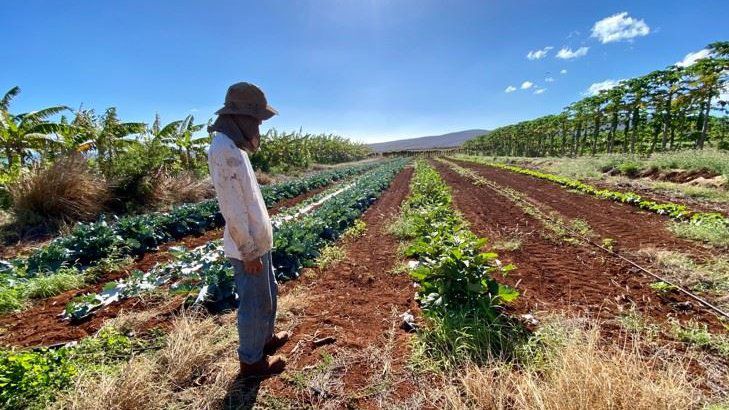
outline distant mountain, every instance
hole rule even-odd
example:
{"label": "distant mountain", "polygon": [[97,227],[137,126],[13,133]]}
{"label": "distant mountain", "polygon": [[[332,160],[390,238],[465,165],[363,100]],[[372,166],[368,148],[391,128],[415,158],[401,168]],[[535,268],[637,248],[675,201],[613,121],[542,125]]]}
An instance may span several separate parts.
{"label": "distant mountain", "polygon": [[386,142],[369,144],[368,145],[375,153],[410,150],[420,150],[446,148],[453,148],[461,146],[464,142],[475,137],[489,133],[489,130],[474,129],[434,136],[430,136]]}

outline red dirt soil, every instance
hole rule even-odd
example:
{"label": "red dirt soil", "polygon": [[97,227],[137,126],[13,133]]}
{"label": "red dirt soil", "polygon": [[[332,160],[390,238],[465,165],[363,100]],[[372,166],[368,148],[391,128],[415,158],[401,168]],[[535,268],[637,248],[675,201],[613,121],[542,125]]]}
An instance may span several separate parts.
{"label": "red dirt soil", "polygon": [[[174,298],[178,303],[168,303],[170,299],[129,298],[101,309],[81,322],[70,322],[60,317],[69,301],[78,296],[90,293],[98,293],[106,283],[126,277],[135,270],[147,271],[157,264],[170,261],[173,255],[167,251],[174,246],[183,246],[191,249],[203,245],[208,242],[222,237],[222,228],[209,231],[200,236],[192,236],[162,245],[158,251],[147,253],[130,265],[119,271],[109,272],[99,277],[95,283],[79,289],[70,290],[56,296],[36,301],[29,309],[0,317],[0,345],[25,347],[46,346],[78,340],[93,334],[101,328],[106,320],[118,316],[120,312],[139,311],[162,306],[164,312],[170,316],[177,312],[183,301],[179,298]],[[315,195],[331,186],[331,184],[308,192],[299,196],[281,201],[268,211],[273,216],[283,208],[292,206]]]}
{"label": "red dirt soil", "polygon": [[711,255],[715,252],[698,243],[678,238],[666,228],[667,218],[657,214],[645,211],[631,205],[601,199],[588,195],[570,191],[554,183],[533,177],[474,163],[462,161],[453,161],[464,167],[474,170],[480,175],[501,185],[520,191],[538,203],[544,204],[556,210],[565,217],[572,219],[581,219],[587,222],[594,232],[604,238],[611,238],[615,240],[615,248],[635,251],[650,247],[674,250],[704,258]]}
{"label": "red dirt soil", "polygon": [[[634,305],[637,311],[657,323],[665,323],[671,318],[687,321],[693,319],[707,323],[712,331],[723,332],[723,326],[713,313],[694,302],[682,308],[677,304],[687,300],[679,295],[660,297],[648,287],[653,281],[629,265],[596,249],[580,245],[572,245],[547,239],[540,234],[545,228],[536,220],[489,188],[476,186],[441,163],[432,163],[453,191],[454,205],[471,224],[471,230],[478,235],[494,240],[520,238],[521,246],[515,251],[498,251],[503,259],[516,265],[517,269],[499,280],[518,289],[523,295],[509,308],[519,313],[546,311],[585,314],[589,317],[611,321]],[[619,210],[630,214],[619,216],[608,201],[590,204],[593,198],[572,194],[558,187],[556,191],[531,178],[527,181],[520,175],[474,167],[500,184],[515,187],[536,199],[550,204],[558,211],[572,217],[584,218],[594,228],[607,231],[620,243],[652,244],[665,246],[682,245],[690,250],[690,246],[650,230],[663,227],[644,214],[635,212],[628,208]],[[632,231],[625,228],[634,223]],[[606,216],[612,214],[613,222]]]}
{"label": "red dirt soil", "polygon": [[[296,283],[287,283],[285,287],[302,286],[308,299],[300,314],[301,321],[294,329],[292,339],[280,352],[290,358],[295,357],[295,361],[289,363],[286,370],[289,374],[310,365],[321,363],[323,351],[337,357],[338,348],[356,352],[364,352],[368,347],[381,345],[393,323],[393,311],[399,314],[409,310],[413,312],[417,311],[412,283],[407,275],[389,273],[401,258],[398,254],[398,240],[387,232],[388,225],[398,213],[400,204],[408,194],[412,168],[406,168],[395,179],[390,187],[361,218],[367,225],[366,233],[362,237],[344,242],[347,258],[323,270],[313,269],[316,274],[313,278],[304,277]],[[347,404],[354,408],[378,408],[374,398],[355,394],[372,385],[372,373],[371,364],[366,357],[359,357],[347,363],[346,373],[342,377],[344,391],[349,395]],[[306,397],[284,378],[278,377],[264,382],[264,386],[276,397],[286,397],[303,405],[310,399],[314,405],[318,399],[313,393]],[[395,335],[392,370],[396,376],[404,374],[403,369],[406,364],[409,334],[398,328]],[[415,386],[409,383],[400,383],[395,392],[396,399],[405,399],[411,395]],[[336,338],[334,343],[320,347],[315,347],[311,340],[328,336]]]}

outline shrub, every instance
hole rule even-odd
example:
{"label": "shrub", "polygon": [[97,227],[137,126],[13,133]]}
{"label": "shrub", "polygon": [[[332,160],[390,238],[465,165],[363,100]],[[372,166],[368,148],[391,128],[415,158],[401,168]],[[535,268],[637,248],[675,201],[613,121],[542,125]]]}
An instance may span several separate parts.
{"label": "shrub", "polygon": [[637,176],[640,170],[640,164],[636,162],[629,159],[627,159],[616,166],[618,170],[621,174],[631,177]]}
{"label": "shrub", "polygon": [[160,176],[166,173],[173,174],[178,171],[178,164],[175,164],[170,148],[158,143],[149,142],[129,146],[125,151],[118,154],[113,162],[109,163],[104,169],[105,175],[110,182],[114,201],[109,205],[116,211],[127,211],[140,205],[144,206],[154,202],[153,192],[155,191],[156,182]]}
{"label": "shrub", "polygon": [[63,222],[67,223],[84,220],[90,220],[96,218],[108,198],[108,188],[105,180],[90,169],[85,159],[77,154],[59,160],[47,166],[35,165],[26,173],[10,184],[8,188],[12,199],[12,210],[18,223],[22,225],[53,225]]}

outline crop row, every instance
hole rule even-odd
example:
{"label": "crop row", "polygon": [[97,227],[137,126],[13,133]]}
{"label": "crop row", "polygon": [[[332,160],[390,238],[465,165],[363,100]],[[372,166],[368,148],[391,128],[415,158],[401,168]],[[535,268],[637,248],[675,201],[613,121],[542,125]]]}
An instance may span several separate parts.
{"label": "crop row", "polygon": [[493,167],[550,181],[569,188],[603,199],[607,199],[632,205],[680,221],[685,221],[697,224],[711,224],[723,226],[729,229],[729,219],[719,213],[713,213],[693,211],[684,205],[667,202],[660,202],[644,199],[640,195],[630,192],[623,192],[601,189],[571,178],[520,167],[487,161],[479,157],[466,157],[468,161],[480,163]]}
{"label": "crop row", "polygon": [[[88,267],[107,257],[140,256],[166,242],[223,225],[224,221],[219,211],[217,200],[213,199],[198,203],[181,205],[168,212],[159,212],[118,218],[113,224],[103,219],[97,222],[77,224],[70,234],[59,238],[33,252],[26,260],[18,259],[0,264],[0,275],[9,278],[25,278],[48,274],[68,266]],[[373,168],[377,163],[370,163],[340,169],[325,171],[309,177],[262,187],[262,192],[265,202],[269,207],[284,199],[288,199],[347,177],[361,173]]]}
{"label": "crop row", "polygon": [[473,310],[492,318],[496,314],[494,307],[513,300],[519,295],[515,290],[499,283],[493,278],[494,274],[506,275],[514,267],[510,265],[503,266],[495,252],[481,252],[487,241],[479,238],[469,230],[467,225],[460,215],[452,208],[452,198],[450,192],[436,171],[424,162],[418,162],[411,186],[411,194],[404,207],[406,233],[412,240],[406,251],[406,256],[418,258],[418,266],[410,272],[418,285],[418,298],[425,311],[437,312],[442,309],[462,309]]}
{"label": "crop row", "polygon": [[[334,240],[379,197],[380,193],[390,184],[394,176],[406,164],[404,159],[385,163],[359,177],[356,182],[344,188],[333,188],[320,194],[317,199],[293,208],[285,217],[274,218],[274,249],[272,254],[274,267],[278,278],[283,280],[297,277],[302,266],[308,265],[318,257],[319,251],[326,243]],[[64,316],[73,319],[81,319],[97,309],[122,299],[134,296],[166,284],[172,292],[190,295],[193,302],[204,302],[222,307],[227,306],[234,302],[235,295],[232,268],[224,254],[220,241],[216,240],[192,250],[176,249],[176,260],[170,263],[159,265],[146,272],[137,271],[124,281],[107,283],[100,294],[84,295],[69,303]]]}
{"label": "crop row", "polygon": [[404,205],[401,219],[396,225],[395,232],[410,240],[405,255],[418,258],[417,267],[409,273],[417,284],[417,298],[422,306],[426,321],[425,325],[418,333],[416,350],[438,363],[446,366],[457,363],[485,360],[494,354],[499,355],[512,341],[510,333],[505,331],[508,318],[502,314],[502,305],[518,298],[518,292],[514,289],[499,283],[495,275],[505,275],[515,267],[502,264],[496,253],[483,251],[486,244],[486,239],[480,239],[468,229],[467,223],[453,207],[451,193],[436,171],[424,162],[419,162],[411,186],[411,195]]}

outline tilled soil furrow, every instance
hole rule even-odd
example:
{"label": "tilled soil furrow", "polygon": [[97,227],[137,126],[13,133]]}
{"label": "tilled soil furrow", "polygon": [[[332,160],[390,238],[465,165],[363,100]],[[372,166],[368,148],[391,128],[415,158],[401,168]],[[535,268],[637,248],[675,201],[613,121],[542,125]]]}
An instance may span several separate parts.
{"label": "tilled soil furrow", "polygon": [[[79,323],[72,323],[60,317],[69,301],[78,296],[90,293],[98,293],[106,283],[124,278],[134,270],[147,271],[157,264],[172,261],[172,255],[169,251],[170,247],[182,246],[191,249],[223,237],[223,228],[207,231],[201,236],[189,236],[177,241],[167,243],[161,246],[159,250],[145,254],[131,265],[119,271],[109,272],[98,278],[96,282],[82,288],[71,290],[55,296],[34,302],[33,306],[21,312],[0,317],[0,345],[26,347],[57,344],[81,339],[93,334],[101,328],[106,320],[115,317],[122,311],[141,311],[164,305],[170,316],[175,313],[181,304],[158,298],[128,298],[104,308]],[[307,199],[332,186],[328,185],[308,192],[299,196],[281,201],[269,210],[270,215],[274,215],[284,208],[292,206]]]}
{"label": "tilled soil furrow", "polygon": [[[322,394],[331,395],[328,400],[338,400],[358,408],[378,408],[376,394],[365,394],[369,386],[378,385],[376,364],[385,348],[388,333],[397,319],[395,314],[416,309],[412,284],[407,274],[390,274],[399,259],[398,250],[399,241],[387,232],[388,225],[398,213],[400,204],[407,197],[412,170],[408,167],[395,178],[392,184],[362,218],[368,228],[362,237],[347,241],[342,245],[347,258],[323,270],[313,269],[313,275],[306,275],[296,283],[286,283],[286,287],[299,286],[307,296],[297,315],[300,321],[293,331],[292,339],[281,352],[289,357],[290,361],[283,377],[269,380],[263,384],[272,396],[283,397],[300,402],[310,400],[313,405]],[[334,377],[339,379],[333,386],[334,391],[317,392],[288,381],[299,371],[305,376],[316,366],[320,365],[325,355],[330,355],[337,360],[343,360],[343,369],[336,370]],[[402,373],[407,360],[407,346],[408,334],[396,327],[394,335],[389,373],[396,378]],[[399,383],[393,394],[398,398],[405,400],[414,387],[407,383]],[[313,340],[332,336],[335,342],[319,347],[314,345]]]}
{"label": "tilled soil furrow", "polygon": [[662,216],[644,211],[630,205],[609,201],[570,191],[553,183],[536,178],[466,161],[453,161],[497,183],[519,191],[530,197],[534,201],[548,205],[567,218],[585,220],[594,232],[604,238],[614,239],[617,248],[635,251],[645,248],[657,248],[683,252],[703,258],[709,258],[714,252],[699,244],[676,237],[666,227],[668,220]]}
{"label": "tilled soil furrow", "polygon": [[642,314],[659,323],[663,323],[672,318],[684,321],[695,319],[708,323],[711,329],[721,331],[722,325],[714,315],[694,302],[680,310],[678,303],[686,301],[677,296],[660,297],[649,288],[651,280],[629,265],[594,248],[581,245],[574,245],[545,238],[540,232],[543,228],[539,223],[513,204],[488,187],[477,187],[442,163],[432,163],[453,191],[454,205],[472,225],[471,229],[478,235],[493,239],[507,240],[518,234],[522,245],[516,250],[498,252],[509,262],[514,263],[518,268],[507,277],[498,279],[507,284],[518,287],[522,295],[512,308],[520,313],[546,311],[585,313],[594,318],[610,320],[633,307]]}

